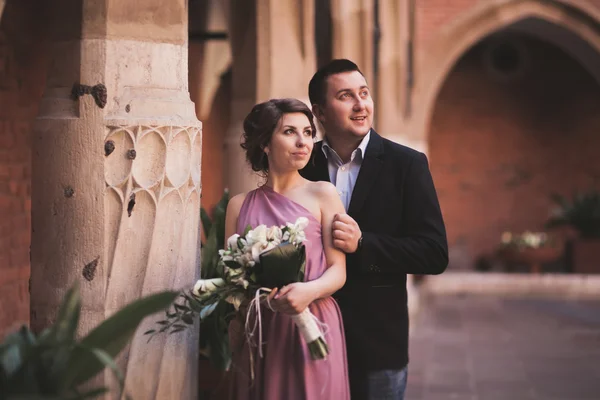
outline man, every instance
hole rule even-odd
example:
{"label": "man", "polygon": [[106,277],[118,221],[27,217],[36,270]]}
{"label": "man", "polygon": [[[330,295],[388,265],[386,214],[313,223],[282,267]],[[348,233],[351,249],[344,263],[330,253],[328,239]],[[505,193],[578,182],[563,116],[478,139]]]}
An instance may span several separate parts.
{"label": "man", "polygon": [[325,139],[314,146],[311,161],[301,173],[309,180],[330,180],[337,188],[348,213],[335,215],[333,226],[334,245],[347,254],[347,280],[345,286],[335,295],[342,312],[345,328],[352,399],[403,399],[407,378],[408,350],[408,316],[406,282],[406,274],[441,274],[447,266],[448,256],[445,228],[426,155],[383,138],[372,129],[374,103],[364,76],[352,61],[341,59],[332,61],[317,71],[309,83],[309,96],[315,115],[325,129]]}

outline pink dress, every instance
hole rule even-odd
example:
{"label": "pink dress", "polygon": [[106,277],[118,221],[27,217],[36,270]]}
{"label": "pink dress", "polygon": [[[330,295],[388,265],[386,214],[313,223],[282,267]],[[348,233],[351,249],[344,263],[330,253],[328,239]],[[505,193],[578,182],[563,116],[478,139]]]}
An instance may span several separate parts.
{"label": "pink dress", "polygon": [[[306,344],[300,335],[296,326],[289,316],[281,313],[274,313],[265,306],[261,307],[263,331],[263,358],[260,358],[256,348],[252,349],[253,355],[255,379],[251,383],[249,352],[247,344],[233,357],[232,374],[233,387],[231,389],[233,399],[274,400],[295,400],[350,399],[345,340],[341,314],[337,304],[333,298],[329,297],[314,302],[309,306],[312,313],[329,327],[325,337],[330,353],[325,360],[312,360]],[[254,227],[263,224],[269,226],[295,222],[297,218],[303,216],[309,219],[309,224],[305,231],[307,238],[306,245],[306,267],[305,280],[309,281],[319,278],[326,270],[326,260],[322,243],[321,224],[306,208],[265,186],[248,193],[241,208],[237,226],[237,232],[241,235],[248,224]]]}

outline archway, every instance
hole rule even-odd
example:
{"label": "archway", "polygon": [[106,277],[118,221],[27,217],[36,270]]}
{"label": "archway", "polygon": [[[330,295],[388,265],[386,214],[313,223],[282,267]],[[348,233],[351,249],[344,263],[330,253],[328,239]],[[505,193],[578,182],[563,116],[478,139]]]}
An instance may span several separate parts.
{"label": "archway", "polygon": [[433,104],[427,133],[431,166],[448,229],[451,263],[453,267],[471,268],[479,257],[491,253],[498,245],[502,231],[521,231],[542,229],[551,208],[550,197],[552,193],[570,194],[574,191],[587,188],[600,178],[600,164],[595,149],[600,148],[600,117],[597,112],[600,107],[600,77],[596,65],[600,65],[600,52],[580,36],[544,18],[528,16],[516,20],[480,40],[462,55],[445,78]]}
{"label": "archway", "polygon": [[[600,9],[581,0],[562,1],[552,0],[543,2],[532,0],[506,0],[497,2],[484,2],[468,11],[439,33],[421,59],[416,60],[418,74],[414,91],[415,112],[409,123],[408,130],[415,141],[426,142],[429,125],[437,96],[448,74],[460,57],[483,38],[508,27],[522,27],[529,25],[526,29],[530,34],[540,30],[523,21],[542,21],[555,27],[560,27],[574,35],[596,52],[600,52]],[[546,40],[558,41],[556,37],[546,32],[544,36]],[[573,56],[580,58],[579,49],[569,49],[577,51]],[[564,48],[564,43],[556,44]]]}

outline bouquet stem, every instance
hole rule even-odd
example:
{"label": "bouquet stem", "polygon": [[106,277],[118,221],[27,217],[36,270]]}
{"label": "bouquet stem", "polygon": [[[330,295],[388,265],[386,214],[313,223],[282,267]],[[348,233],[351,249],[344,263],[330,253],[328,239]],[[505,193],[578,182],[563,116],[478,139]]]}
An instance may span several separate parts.
{"label": "bouquet stem", "polygon": [[308,345],[312,360],[316,360],[325,359],[329,352],[327,344],[324,338],[324,334],[317,323],[316,318],[310,311],[307,307],[302,313],[292,316],[292,319],[298,327],[301,335]]}

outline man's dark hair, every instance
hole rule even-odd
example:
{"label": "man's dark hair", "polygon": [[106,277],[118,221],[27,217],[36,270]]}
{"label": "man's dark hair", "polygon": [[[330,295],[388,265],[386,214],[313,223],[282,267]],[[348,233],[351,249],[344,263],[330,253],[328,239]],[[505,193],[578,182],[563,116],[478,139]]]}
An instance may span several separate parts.
{"label": "man's dark hair", "polygon": [[356,64],[348,59],[334,59],[317,70],[310,81],[308,91],[311,104],[317,104],[321,105],[325,103],[326,92],[327,90],[327,78],[332,75],[347,72],[357,71],[364,76]]}
{"label": "man's dark hair", "polygon": [[240,146],[246,151],[246,158],[251,167],[254,171],[266,174],[269,169],[268,159],[264,152],[264,148],[269,144],[274,132],[283,116],[290,113],[303,113],[308,119],[311,127],[313,139],[316,134],[316,128],[313,119],[313,115],[309,107],[304,103],[299,100],[291,98],[285,98],[283,99],[274,99],[255,105],[251,111],[246,117],[243,123],[243,140]]}

